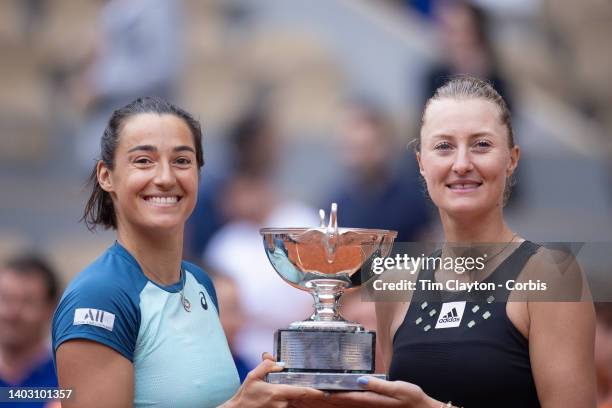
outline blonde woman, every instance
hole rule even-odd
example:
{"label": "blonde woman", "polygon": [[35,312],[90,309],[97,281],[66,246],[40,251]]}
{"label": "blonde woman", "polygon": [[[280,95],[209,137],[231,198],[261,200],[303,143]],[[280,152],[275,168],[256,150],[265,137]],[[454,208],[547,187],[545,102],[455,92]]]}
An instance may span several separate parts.
{"label": "blonde woman", "polygon": [[[426,300],[417,288],[408,302],[377,302],[378,335],[391,382],[365,377],[358,379],[367,392],[332,395],[331,403],[355,407],[401,407],[434,408],[461,406],[468,408],[510,407],[585,408],[595,406],[594,332],[594,309],[590,300],[568,302],[548,301],[532,301],[511,290],[501,288],[481,302],[467,300],[463,292],[441,291]],[[515,143],[508,109],[504,101],[489,83],[470,77],[457,77],[439,88],[425,106],[416,157],[430,197],[438,209],[446,243],[499,243],[477,279],[501,282],[525,279],[535,273],[545,273],[556,288],[572,287],[582,293],[582,299],[589,299],[579,267],[572,261],[563,267],[564,273],[559,275],[557,266],[550,268],[551,251],[528,241],[507,225],[502,212],[511,178],[519,162],[520,150]],[[418,279],[442,282],[458,278],[452,271],[425,269],[419,272]],[[453,315],[453,324],[438,325],[437,320]],[[470,279],[470,274],[464,274],[460,279]]]}

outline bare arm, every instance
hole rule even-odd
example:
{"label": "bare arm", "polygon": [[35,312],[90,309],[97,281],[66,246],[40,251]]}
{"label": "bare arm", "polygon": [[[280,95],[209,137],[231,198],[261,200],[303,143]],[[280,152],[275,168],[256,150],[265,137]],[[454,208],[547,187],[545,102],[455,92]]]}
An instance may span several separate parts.
{"label": "bare arm", "polygon": [[527,312],[529,347],[532,370],[540,402],[544,408],[561,406],[571,408],[579,408],[595,407],[596,389],[594,355],[595,315],[589,288],[584,273],[575,258],[570,252],[546,248],[541,248],[529,261],[525,269],[526,277],[533,280],[540,279],[547,283],[547,291],[528,292]]}
{"label": "bare arm", "polygon": [[587,300],[582,302],[533,302],[529,303],[530,327],[529,342],[532,370],[542,408],[554,408],[562,406],[568,408],[582,408],[595,407],[596,391],[594,359],[594,344],[595,318],[593,304]]}
{"label": "bare arm", "polygon": [[[412,291],[407,291],[400,296],[383,293],[380,298],[376,299],[375,305],[377,324],[376,340],[382,352],[385,371],[389,371],[393,353],[393,339],[397,330],[402,323],[409,307],[413,295]],[[408,274],[401,270],[387,270],[382,277],[383,281],[394,282],[398,282],[401,280],[408,280],[414,282],[417,280],[418,274]]]}
{"label": "bare arm", "polygon": [[62,408],[80,408],[131,407],[133,402],[134,390],[133,365],[128,359],[112,349],[102,344],[86,340],[70,340],[60,345],[57,351],[56,356],[59,385],[62,389],[72,389],[73,393],[71,398],[62,401]]}
{"label": "bare arm", "polygon": [[393,323],[396,318],[400,304],[395,302],[376,302],[375,306],[377,321],[377,341],[380,346],[382,352],[385,371],[389,371],[390,364],[393,352],[393,343],[392,345],[393,336],[392,329],[394,325]]}

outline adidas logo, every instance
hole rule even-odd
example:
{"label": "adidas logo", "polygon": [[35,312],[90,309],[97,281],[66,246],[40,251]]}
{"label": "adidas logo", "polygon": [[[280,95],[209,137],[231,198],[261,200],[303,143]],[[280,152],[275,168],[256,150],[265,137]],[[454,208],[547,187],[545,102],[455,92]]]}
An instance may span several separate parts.
{"label": "adidas logo", "polygon": [[454,306],[453,309],[446,314],[446,315],[442,317],[437,321],[440,323],[454,322],[462,320],[458,317],[457,309]]}
{"label": "adidas logo", "polygon": [[443,328],[459,327],[463,316],[466,304],[465,300],[460,302],[453,302],[443,303],[440,314],[435,327],[436,329]]}

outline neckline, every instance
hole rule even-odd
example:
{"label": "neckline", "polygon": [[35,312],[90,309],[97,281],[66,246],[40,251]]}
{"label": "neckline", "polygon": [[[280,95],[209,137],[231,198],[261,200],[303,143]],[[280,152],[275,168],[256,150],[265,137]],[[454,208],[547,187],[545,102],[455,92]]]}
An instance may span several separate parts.
{"label": "neckline", "polygon": [[[489,282],[494,275],[498,274],[501,269],[509,262],[511,258],[515,257],[528,241],[525,240],[520,243],[518,247],[502,260],[492,272],[482,280],[478,281],[484,283]],[[460,294],[467,293],[467,290],[451,291],[445,290],[441,290],[440,293],[453,294]],[[432,284],[437,282],[435,275],[435,270],[431,271],[432,275]],[[441,249],[435,252],[440,251],[440,253],[436,254],[436,258],[441,257]]]}
{"label": "neckline", "polygon": [[186,282],[187,276],[187,271],[184,266],[182,261],[181,263],[181,267],[184,272],[180,276],[178,281],[169,285],[163,285],[156,282],[148,277],[143,271],[140,265],[132,254],[115,239],[113,246],[109,249],[126,260],[141,274],[144,279],[161,289],[167,292],[172,293],[179,293],[182,288]]}

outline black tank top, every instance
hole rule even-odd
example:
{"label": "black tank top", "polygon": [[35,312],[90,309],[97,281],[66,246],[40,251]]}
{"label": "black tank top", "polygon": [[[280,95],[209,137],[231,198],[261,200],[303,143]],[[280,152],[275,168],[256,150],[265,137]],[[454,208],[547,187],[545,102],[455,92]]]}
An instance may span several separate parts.
{"label": "black tank top", "polygon": [[[401,380],[419,385],[429,397],[445,402],[452,401],[453,405],[468,408],[540,407],[530,365],[528,341],[511,322],[506,313],[506,303],[510,293],[505,286],[489,292],[451,292],[445,291],[427,292],[427,300],[418,285],[404,319],[393,338],[393,355],[389,371],[389,380]],[[538,250],[538,245],[525,241],[496,268],[483,282],[505,283],[508,279],[516,279],[528,260]],[[434,281],[434,270],[421,270],[418,279]]]}

